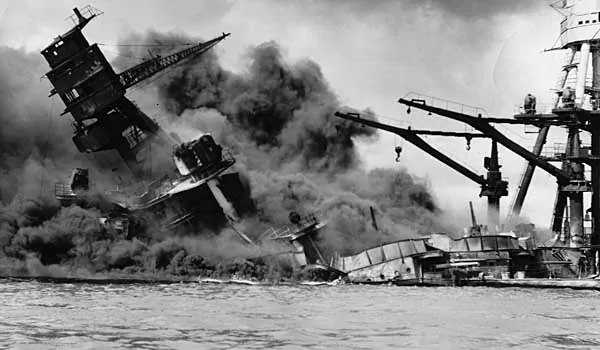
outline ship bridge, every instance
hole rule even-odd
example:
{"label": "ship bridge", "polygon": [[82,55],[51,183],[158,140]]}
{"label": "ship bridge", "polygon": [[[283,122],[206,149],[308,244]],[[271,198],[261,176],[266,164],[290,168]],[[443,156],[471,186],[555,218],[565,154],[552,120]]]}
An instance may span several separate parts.
{"label": "ship bridge", "polygon": [[561,0],[551,4],[553,8],[565,17],[561,23],[560,48],[564,49],[576,43],[582,42],[598,38],[600,31],[600,0]]}

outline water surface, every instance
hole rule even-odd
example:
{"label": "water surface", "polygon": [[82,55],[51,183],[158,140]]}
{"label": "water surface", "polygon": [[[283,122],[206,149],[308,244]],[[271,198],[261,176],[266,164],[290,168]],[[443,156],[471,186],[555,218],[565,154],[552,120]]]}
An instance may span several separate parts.
{"label": "water surface", "polygon": [[19,349],[115,349],[120,348],[143,349],[298,349],[302,348],[317,349],[399,349],[585,349],[600,348],[600,293],[591,291],[475,288],[428,288],[381,286],[257,286],[210,284],[142,285],[111,285],[59,284],[0,281],[0,348]]}

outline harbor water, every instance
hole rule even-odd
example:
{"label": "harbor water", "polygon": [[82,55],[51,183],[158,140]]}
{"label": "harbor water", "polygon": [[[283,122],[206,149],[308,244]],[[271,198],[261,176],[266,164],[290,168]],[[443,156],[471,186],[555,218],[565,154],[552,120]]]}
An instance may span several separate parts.
{"label": "harbor water", "polygon": [[600,347],[600,293],[591,291],[521,289],[511,288],[432,288],[346,285],[330,286],[263,286],[220,284],[126,285],[58,284],[31,282],[2,281],[0,285],[0,348],[5,349],[255,349],[473,349],[588,349]]}

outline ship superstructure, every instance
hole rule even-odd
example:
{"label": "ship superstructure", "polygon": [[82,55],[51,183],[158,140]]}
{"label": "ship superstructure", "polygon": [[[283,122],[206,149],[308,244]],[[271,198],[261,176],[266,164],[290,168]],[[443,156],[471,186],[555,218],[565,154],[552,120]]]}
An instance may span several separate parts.
{"label": "ship superstructure", "polygon": [[[600,2],[593,0],[561,0],[550,5],[563,16],[560,26],[560,36],[553,50],[567,51],[565,64],[562,68],[553,105],[549,110],[537,109],[535,96],[529,94],[524,98],[524,103],[516,115],[506,118],[490,117],[484,109],[417,93],[409,93],[397,101],[408,107],[407,114],[414,108],[424,111],[431,115],[439,115],[468,125],[480,133],[466,133],[431,130],[418,130],[406,129],[365,119],[356,114],[336,113],[338,117],[394,133],[400,136],[481,186],[483,195],[488,196],[488,218],[489,234],[499,233],[499,199],[507,194],[507,184],[501,177],[497,151],[497,143],[524,159],[527,163],[509,211],[507,222],[512,225],[518,222],[522,207],[529,189],[535,168],[540,168],[555,178],[557,183],[557,192],[550,225],[556,239],[548,246],[539,246],[534,250],[539,262],[548,266],[576,266],[584,260],[595,268],[598,275],[600,231]],[[483,162],[488,172],[487,178],[476,174],[425,142],[419,135],[434,135],[466,138],[468,146],[474,137],[488,138],[492,139],[492,155]],[[537,137],[533,149],[529,150],[512,140],[496,128],[495,124],[525,125],[537,128]],[[566,140],[561,149],[550,153],[543,150],[551,126],[566,129]],[[582,133],[587,133],[592,142],[588,145],[582,144]],[[591,202],[588,207],[584,202],[584,193],[591,193]],[[591,228],[586,230],[585,221],[591,221]],[[590,170],[591,177],[586,177],[586,169]]]}
{"label": "ship superstructure", "polygon": [[[66,107],[63,113],[72,115],[74,132],[73,141],[79,152],[86,153],[116,151],[132,173],[136,182],[144,185],[143,193],[133,194],[126,191],[115,191],[108,196],[116,204],[129,211],[143,210],[152,214],[160,221],[161,228],[170,229],[187,223],[193,227],[200,222],[202,226],[217,227],[226,223],[235,225],[239,219],[239,210],[248,205],[249,199],[236,173],[225,173],[235,164],[235,159],[208,134],[184,143],[161,128],[158,123],[149,117],[126,96],[127,89],[178,63],[204,53],[230,35],[225,33],[211,40],[197,44],[163,57],[157,56],[117,74],[107,60],[97,44],[89,44],[82,31],[88,23],[102,13],[90,5],[81,10],[75,8],[73,18],[74,26],[41,51],[51,69],[46,75],[53,86],[50,95],[59,95]],[[56,197],[68,203],[75,196],[81,196],[71,181],[71,186],[57,186]]]}

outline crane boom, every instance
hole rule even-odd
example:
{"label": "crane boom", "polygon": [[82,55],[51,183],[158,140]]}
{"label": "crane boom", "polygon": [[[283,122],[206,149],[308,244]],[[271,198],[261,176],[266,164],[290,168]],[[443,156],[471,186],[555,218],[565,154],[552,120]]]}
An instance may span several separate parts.
{"label": "crane boom", "polygon": [[371,127],[391,132],[400,136],[413,144],[419,148],[474,182],[482,186],[486,186],[486,181],[484,177],[475,173],[464,166],[445,155],[430,145],[421,138],[413,131],[388,125],[374,121],[361,118],[356,114],[335,112],[335,116],[351,121],[358,122]]}
{"label": "crane boom", "polygon": [[[508,195],[508,182],[502,179],[500,170],[501,166],[498,160],[497,142],[492,139],[492,149],[490,157],[485,157],[484,162],[484,166],[487,170],[487,176],[485,177],[477,174],[458,163],[436,149],[419,137],[419,134],[459,137],[486,137],[486,135],[481,134],[437,131],[404,129],[388,125],[371,120],[362,119],[358,113],[345,113],[336,112],[335,116],[383,130],[395,133],[435,158],[481,186],[481,191],[479,195],[487,197],[488,205],[488,212],[487,216],[488,222],[494,233],[499,225],[500,198]],[[476,225],[473,213],[473,217],[474,227]]]}
{"label": "crane boom", "polygon": [[176,64],[184,59],[194,55],[201,54],[207,51],[231,34],[229,33],[223,33],[222,35],[206,42],[200,43],[192,47],[180,51],[164,57],[157,57],[135,66],[119,74],[118,78],[122,86],[126,89],[147,79],[153,76],[159,72],[167,68]]}
{"label": "crane boom", "polygon": [[[534,173],[536,166],[533,162],[528,162],[520,182],[517,193],[509,211],[509,219],[512,217],[519,217]],[[536,156],[540,156],[543,147],[546,141],[550,127],[549,124],[540,128],[535,144],[531,152]]]}
{"label": "crane boom", "polygon": [[570,179],[570,175],[566,172],[552,165],[510,139],[493,127],[486,121],[480,119],[466,114],[428,105],[422,101],[404,99],[400,98],[398,102],[406,105],[443,116],[458,121],[462,122],[484,133],[494,140],[518,155],[557,178],[559,183],[568,183]]}

